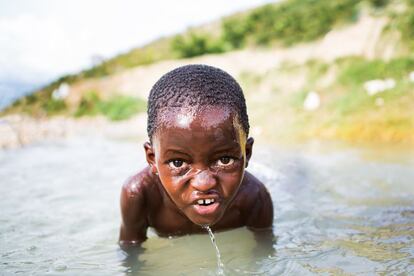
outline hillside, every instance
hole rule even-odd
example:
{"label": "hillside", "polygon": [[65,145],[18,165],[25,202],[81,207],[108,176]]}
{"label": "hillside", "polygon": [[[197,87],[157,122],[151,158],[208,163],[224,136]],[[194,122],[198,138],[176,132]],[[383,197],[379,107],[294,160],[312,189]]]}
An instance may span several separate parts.
{"label": "hillside", "polygon": [[[178,66],[191,63],[203,63],[219,67],[227,71],[240,81],[245,91],[254,133],[266,139],[340,139],[348,141],[414,142],[414,72],[413,44],[414,6],[412,1],[399,1],[373,0],[369,1],[347,0],[334,1],[322,0],[289,0],[281,3],[268,5],[225,18],[219,23],[192,29],[185,33],[174,37],[164,38],[104,62],[100,65],[76,75],[63,77],[41,90],[17,102],[2,115],[27,113],[35,117],[59,115],[80,117],[90,115],[102,114],[114,120],[126,119],[134,114],[145,110],[145,101],[152,84],[164,73]],[[371,93],[369,86],[375,85],[375,79],[377,85],[386,84],[389,86]]]}

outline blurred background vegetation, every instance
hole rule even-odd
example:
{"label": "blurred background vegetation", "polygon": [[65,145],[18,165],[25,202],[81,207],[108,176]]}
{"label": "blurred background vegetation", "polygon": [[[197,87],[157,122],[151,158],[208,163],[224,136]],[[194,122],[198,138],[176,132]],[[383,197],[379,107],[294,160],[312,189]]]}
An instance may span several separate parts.
{"label": "blurred background vegetation", "polygon": [[[103,62],[78,74],[64,76],[36,92],[15,102],[13,106],[5,110],[2,114],[25,113],[34,116],[52,116],[57,114],[77,117],[103,115],[112,120],[127,119],[136,113],[145,111],[145,98],[129,95],[134,91],[112,91],[104,93],[98,89],[83,89],[79,94],[76,101],[59,100],[53,99],[52,94],[63,82],[71,85],[106,79],[115,75],[163,61],[182,59],[193,63],[191,58],[210,54],[224,56],[228,53],[247,50],[264,51],[293,48],[320,42],[330,31],[350,26],[365,16],[387,20],[377,44],[370,56],[345,56],[330,62],[321,57],[299,62],[284,62],[269,70],[260,70],[260,65],[235,77],[240,81],[245,91],[253,124],[257,126],[256,133],[261,133],[271,139],[289,137],[337,139],[360,141],[414,142],[414,76],[410,80],[410,73],[414,71],[414,0],[286,0],[231,15],[209,25],[191,28],[185,32],[171,37],[165,37]],[[391,79],[393,85],[375,96],[366,92],[368,81]],[[317,94],[319,103],[316,109],[310,111],[304,108],[304,102],[313,90]],[[384,54],[391,40],[394,49],[391,55]],[[297,81],[298,85],[288,83]],[[128,97],[122,94],[129,92]]]}

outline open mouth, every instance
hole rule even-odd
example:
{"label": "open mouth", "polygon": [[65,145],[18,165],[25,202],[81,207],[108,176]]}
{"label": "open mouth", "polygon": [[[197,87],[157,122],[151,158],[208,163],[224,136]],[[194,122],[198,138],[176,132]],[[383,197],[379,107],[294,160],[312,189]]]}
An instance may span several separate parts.
{"label": "open mouth", "polygon": [[218,209],[220,205],[219,201],[216,200],[218,199],[211,198],[209,199],[198,199],[193,206],[194,210],[200,215],[204,216],[209,215],[213,215]]}

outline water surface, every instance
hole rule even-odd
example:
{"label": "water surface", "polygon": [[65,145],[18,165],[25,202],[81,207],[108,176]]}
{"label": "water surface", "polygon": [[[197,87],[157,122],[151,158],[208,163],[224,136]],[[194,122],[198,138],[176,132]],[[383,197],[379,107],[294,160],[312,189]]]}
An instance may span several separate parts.
{"label": "water surface", "polygon": [[[249,170],[266,184],[273,197],[275,212],[273,237],[261,238],[244,228],[215,234],[226,275],[395,275],[401,273],[408,275],[414,273],[414,157],[412,149],[396,150],[376,147],[366,148],[327,147],[320,144],[284,149],[280,147],[269,149],[256,147]],[[120,187],[126,177],[145,165],[141,144],[97,139],[75,139],[53,143],[34,145],[15,150],[0,151],[0,275],[7,275],[123,275],[215,275],[217,271],[216,253],[208,235],[194,235],[177,238],[158,238],[149,230],[149,238],[138,252],[125,252],[119,249],[117,242],[120,219],[119,214],[119,199]]]}

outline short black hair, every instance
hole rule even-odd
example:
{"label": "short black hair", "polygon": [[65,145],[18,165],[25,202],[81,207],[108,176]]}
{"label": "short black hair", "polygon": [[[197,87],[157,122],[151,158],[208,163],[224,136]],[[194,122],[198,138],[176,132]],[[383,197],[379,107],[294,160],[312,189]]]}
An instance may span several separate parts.
{"label": "short black hair", "polygon": [[147,130],[150,141],[159,124],[158,117],[160,110],[172,108],[193,107],[205,105],[229,107],[236,113],[244,131],[248,136],[249,130],[249,124],[245,100],[242,89],[235,79],[226,72],[218,68],[205,65],[196,64],[179,67],[165,74],[155,83],[150,92],[148,100],[148,107],[147,111],[148,117]]}

